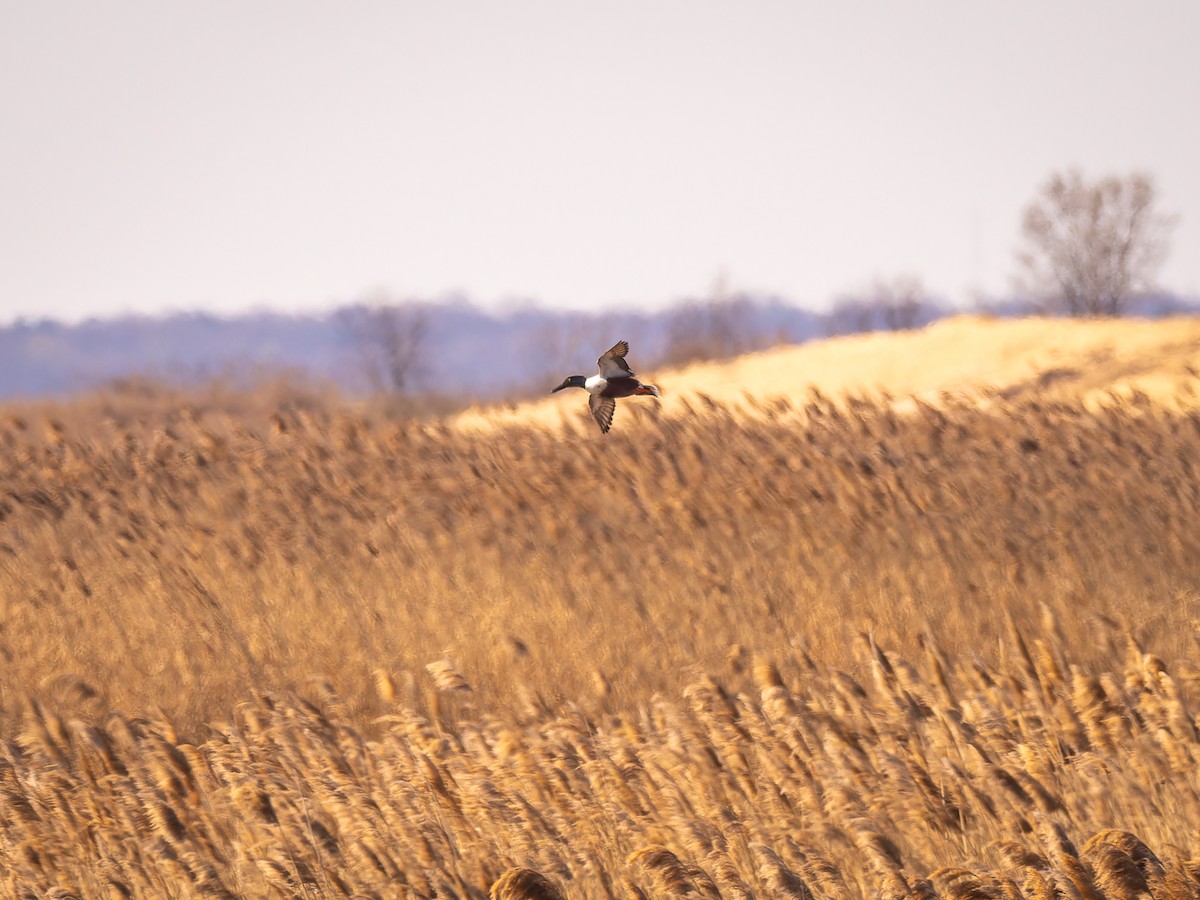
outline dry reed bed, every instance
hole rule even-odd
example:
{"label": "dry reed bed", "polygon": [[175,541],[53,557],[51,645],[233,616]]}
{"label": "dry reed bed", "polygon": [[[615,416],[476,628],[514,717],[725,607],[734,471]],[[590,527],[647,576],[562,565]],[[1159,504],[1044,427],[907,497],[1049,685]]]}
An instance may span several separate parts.
{"label": "dry reed bed", "polygon": [[903,416],[888,406],[812,398],[796,410],[777,404],[751,424],[715,405],[672,419],[626,407],[622,428],[607,436],[511,429],[486,438],[432,425],[380,423],[321,402],[232,417],[197,403],[91,421],[85,408],[0,424],[0,735],[4,735],[0,845],[9,891],[143,894],[477,896],[500,878],[497,896],[664,896],[688,892],[727,896],[1138,896],[1192,896],[1197,822],[1195,731],[1188,703],[1196,683],[1196,602],[1200,597],[1200,415],[1166,412],[1139,398],[1093,413],[1069,403],[993,397],[987,409],[953,400]]}
{"label": "dry reed bed", "polygon": [[396,707],[383,717],[380,737],[368,739],[350,724],[335,697],[321,708],[290,697],[265,697],[245,704],[203,744],[183,743],[168,722],[113,715],[95,726],[34,710],[0,750],[0,887],[10,896],[131,896],[488,897],[624,897],[1200,897],[1200,860],[1193,858],[1200,813],[1197,778],[1200,744],[1185,682],[1157,659],[1130,645],[1122,668],[1093,675],[1071,661],[1052,627],[1031,641],[1014,629],[999,668],[973,664],[927,643],[920,656],[905,660],[863,640],[855,647],[862,678],[797,659],[752,665],[753,688],[734,695],[714,678],[700,678],[677,700],[656,699],[634,714],[597,720],[569,708],[556,715],[496,714],[464,706],[450,724]]}
{"label": "dry reed bed", "polygon": [[1071,405],[997,400],[989,411],[954,403],[904,416],[870,403],[839,407],[817,397],[797,414],[777,407],[769,420],[746,424],[718,407],[668,420],[627,408],[623,427],[607,436],[510,430],[489,439],[432,426],[375,424],[334,407],[274,413],[271,423],[170,406],[148,420],[59,426],[27,418],[0,426],[0,651],[0,721],[13,718],[30,692],[65,714],[164,711],[188,729],[221,715],[254,690],[297,689],[312,695],[329,682],[353,702],[357,722],[375,716],[375,670],[394,677],[407,702],[421,704],[410,673],[446,653],[490,704],[512,705],[520,689],[622,709],[660,692],[675,694],[700,672],[721,672],[735,644],[775,657],[801,647],[819,661],[846,666],[845,649],[861,630],[904,652],[922,632],[987,660],[1004,640],[1003,611],[1022,623],[1036,621],[1043,605],[1059,617],[1082,664],[1101,664],[1113,653],[1104,623],[1115,620],[1166,660],[1192,655],[1200,585],[1200,476],[1200,415],[1169,415],[1149,405],[1125,404],[1095,415]]}

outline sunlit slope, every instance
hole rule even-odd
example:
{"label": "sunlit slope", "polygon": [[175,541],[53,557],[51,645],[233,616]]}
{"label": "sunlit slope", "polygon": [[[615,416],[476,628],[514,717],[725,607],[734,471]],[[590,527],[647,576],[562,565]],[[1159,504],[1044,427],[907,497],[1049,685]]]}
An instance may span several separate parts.
{"label": "sunlit slope", "polygon": [[[887,394],[899,400],[915,395],[933,401],[944,391],[982,395],[998,391],[1009,397],[1035,390],[1051,397],[1080,398],[1090,405],[1139,391],[1168,406],[1200,406],[1200,319],[1124,320],[993,319],[961,315],[916,331],[845,336],[752,354],[730,361],[698,364],[679,370],[649,371],[637,365],[636,345],[631,359],[643,379],[660,384],[664,391],[663,414],[682,413],[705,397],[753,412],[754,402],[768,405],[780,399],[803,400],[814,388],[828,396]],[[587,414],[583,393],[568,391],[510,409],[473,409],[456,418],[462,427],[485,427],[518,422],[554,426],[583,422]],[[622,401],[617,421],[637,417],[629,408],[652,401]],[[590,360],[580,360],[579,371],[591,371]]]}

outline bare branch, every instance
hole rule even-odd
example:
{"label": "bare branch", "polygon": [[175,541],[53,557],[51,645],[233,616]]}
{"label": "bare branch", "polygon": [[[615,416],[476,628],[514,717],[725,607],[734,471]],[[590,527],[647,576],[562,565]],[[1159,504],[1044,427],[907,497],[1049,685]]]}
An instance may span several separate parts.
{"label": "bare branch", "polygon": [[397,302],[385,294],[345,308],[338,312],[339,319],[359,348],[362,367],[372,387],[377,391],[401,394],[412,390],[414,379],[420,375],[425,363],[425,348],[429,327],[429,312],[424,305],[411,301]]}
{"label": "bare branch", "polygon": [[1169,233],[1176,220],[1155,210],[1155,191],[1149,176],[1136,173],[1124,178],[1110,176],[1088,183],[1077,169],[1053,174],[1024,212],[1022,227],[1023,246],[1017,253],[1020,287],[1041,298],[1046,308],[1075,316],[1120,315],[1134,297],[1153,288],[1155,273],[1166,255]]}
{"label": "bare branch", "polygon": [[867,288],[840,297],[827,317],[826,330],[831,335],[882,330],[897,331],[915,328],[921,321],[922,311],[928,300],[928,294],[920,278],[914,275],[900,275],[889,279],[879,278]]}

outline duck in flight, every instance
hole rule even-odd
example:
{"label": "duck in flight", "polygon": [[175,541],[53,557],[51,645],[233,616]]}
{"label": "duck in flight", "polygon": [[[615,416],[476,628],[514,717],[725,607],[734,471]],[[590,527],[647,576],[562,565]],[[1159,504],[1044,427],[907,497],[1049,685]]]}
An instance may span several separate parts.
{"label": "duck in flight", "polygon": [[646,395],[662,398],[658,386],[642,384],[628,365],[625,358],[629,351],[628,342],[621,340],[598,358],[598,374],[588,377],[581,375],[570,375],[552,393],[570,387],[584,388],[589,394],[589,407],[603,434],[608,432],[614,415],[617,398],[639,395]]}

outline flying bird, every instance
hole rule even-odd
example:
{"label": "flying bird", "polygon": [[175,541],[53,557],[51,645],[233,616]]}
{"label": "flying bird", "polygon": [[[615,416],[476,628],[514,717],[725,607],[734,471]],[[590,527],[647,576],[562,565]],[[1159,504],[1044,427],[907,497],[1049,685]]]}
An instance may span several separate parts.
{"label": "flying bird", "polygon": [[662,398],[658,386],[642,384],[630,368],[625,358],[629,351],[629,344],[623,339],[598,358],[598,374],[588,377],[581,375],[570,375],[552,393],[571,387],[581,388],[589,392],[589,407],[603,434],[609,431],[615,410],[617,398],[639,395],[645,395]]}

